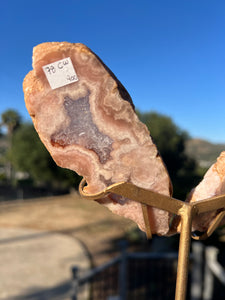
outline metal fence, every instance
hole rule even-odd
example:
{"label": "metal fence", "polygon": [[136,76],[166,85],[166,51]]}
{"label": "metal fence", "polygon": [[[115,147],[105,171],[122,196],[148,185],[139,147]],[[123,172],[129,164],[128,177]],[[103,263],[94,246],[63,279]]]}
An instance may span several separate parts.
{"label": "metal fence", "polygon": [[177,253],[164,253],[160,254],[150,253],[128,253],[123,251],[122,255],[99,267],[93,269],[84,276],[80,277],[78,269],[74,266],[73,271],[73,280],[74,294],[72,298],[74,300],[120,300],[124,299],[134,300],[138,299],[139,300],[152,299],[156,300],[167,299],[173,299],[175,294],[176,271],[177,263]]}
{"label": "metal fence", "polygon": [[219,249],[213,246],[204,247],[201,243],[193,243],[193,252],[195,253],[194,258],[194,266],[192,274],[192,300],[225,300],[225,277],[224,260],[225,258],[224,253],[220,253],[223,258],[223,264],[220,262],[218,260]]}
{"label": "metal fence", "polygon": [[[167,300],[175,299],[175,291],[177,264],[177,253],[128,253],[123,249],[122,254],[118,257],[105,264],[90,271],[83,276],[79,276],[79,271],[75,266],[73,269],[73,293],[72,300]],[[190,263],[187,300],[225,300],[225,271],[223,266],[217,261],[218,249],[214,247],[204,247],[203,244],[194,242],[192,246],[192,251]]]}

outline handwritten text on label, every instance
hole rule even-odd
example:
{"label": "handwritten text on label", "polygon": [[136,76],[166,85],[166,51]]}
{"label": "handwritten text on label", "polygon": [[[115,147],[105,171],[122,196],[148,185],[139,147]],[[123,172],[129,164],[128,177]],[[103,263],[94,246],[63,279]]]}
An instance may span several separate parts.
{"label": "handwritten text on label", "polygon": [[68,58],[63,59],[44,66],[42,67],[45,74],[52,89],[55,89],[66,85],[74,82],[78,81],[78,78],[74,68],[71,60],[69,56]]}

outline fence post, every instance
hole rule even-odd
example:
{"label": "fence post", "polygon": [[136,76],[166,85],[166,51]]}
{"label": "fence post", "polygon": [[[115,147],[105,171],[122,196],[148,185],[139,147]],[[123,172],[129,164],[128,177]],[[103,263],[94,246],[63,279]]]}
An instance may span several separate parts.
{"label": "fence post", "polygon": [[209,267],[207,263],[205,264],[204,277],[204,285],[203,296],[203,300],[212,300],[213,288],[213,282],[214,280],[212,272],[211,272]]}
{"label": "fence post", "polygon": [[71,300],[77,300],[78,298],[77,299],[79,285],[78,282],[78,272],[79,268],[77,267],[72,267],[72,279],[73,277],[72,289],[73,293],[71,297]]}
{"label": "fence post", "polygon": [[210,246],[206,248],[206,264],[204,288],[203,300],[211,300],[213,295],[214,283],[214,275],[224,286],[225,284],[225,274],[224,267],[218,262],[217,258],[219,250],[216,247]]}
{"label": "fence post", "polygon": [[127,281],[127,251],[126,253],[127,246],[127,242],[124,240],[120,242],[121,252],[121,261],[119,271],[119,275],[118,280],[119,278],[118,286],[119,284],[119,290],[120,300],[126,300]]}
{"label": "fence post", "polygon": [[206,256],[208,264],[209,267],[211,271],[224,286],[225,284],[225,274],[224,267],[219,263],[217,258],[219,251],[220,250],[215,247],[210,246],[212,247],[206,247]]}
{"label": "fence post", "polygon": [[201,300],[202,298],[203,284],[203,267],[204,247],[202,243],[197,242],[193,242],[192,245],[192,263],[191,282],[191,300]]}

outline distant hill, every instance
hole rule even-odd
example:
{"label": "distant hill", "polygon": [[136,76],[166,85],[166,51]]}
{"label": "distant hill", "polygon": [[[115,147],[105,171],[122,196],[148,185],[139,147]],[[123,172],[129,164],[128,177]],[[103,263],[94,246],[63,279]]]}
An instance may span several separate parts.
{"label": "distant hill", "polygon": [[216,159],[222,151],[225,151],[225,144],[214,144],[202,139],[189,139],[186,143],[186,153],[190,156],[196,159],[196,160],[201,167],[207,168],[213,164],[216,160]]}

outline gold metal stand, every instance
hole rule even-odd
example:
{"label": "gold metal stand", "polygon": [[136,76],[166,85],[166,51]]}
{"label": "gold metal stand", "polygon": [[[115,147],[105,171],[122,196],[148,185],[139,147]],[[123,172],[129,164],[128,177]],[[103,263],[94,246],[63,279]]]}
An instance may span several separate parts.
{"label": "gold metal stand", "polygon": [[[190,246],[191,237],[198,240],[205,239],[211,235],[220,223],[225,215],[225,195],[219,196],[196,202],[190,203],[185,202],[138,187],[130,183],[124,182],[114,184],[95,194],[91,194],[85,193],[84,187],[87,182],[83,179],[80,184],[79,191],[83,198],[91,200],[96,200],[104,197],[111,193],[114,193],[141,203],[145,222],[147,238],[151,238],[151,230],[147,213],[147,206],[152,206],[169,212],[176,215],[180,216],[181,220],[180,238],[179,245],[178,263],[175,300],[185,300],[186,296],[188,273]],[[220,210],[208,229],[204,234],[199,237],[195,237],[191,235],[191,230],[193,217],[194,217],[202,213],[216,211]]]}

